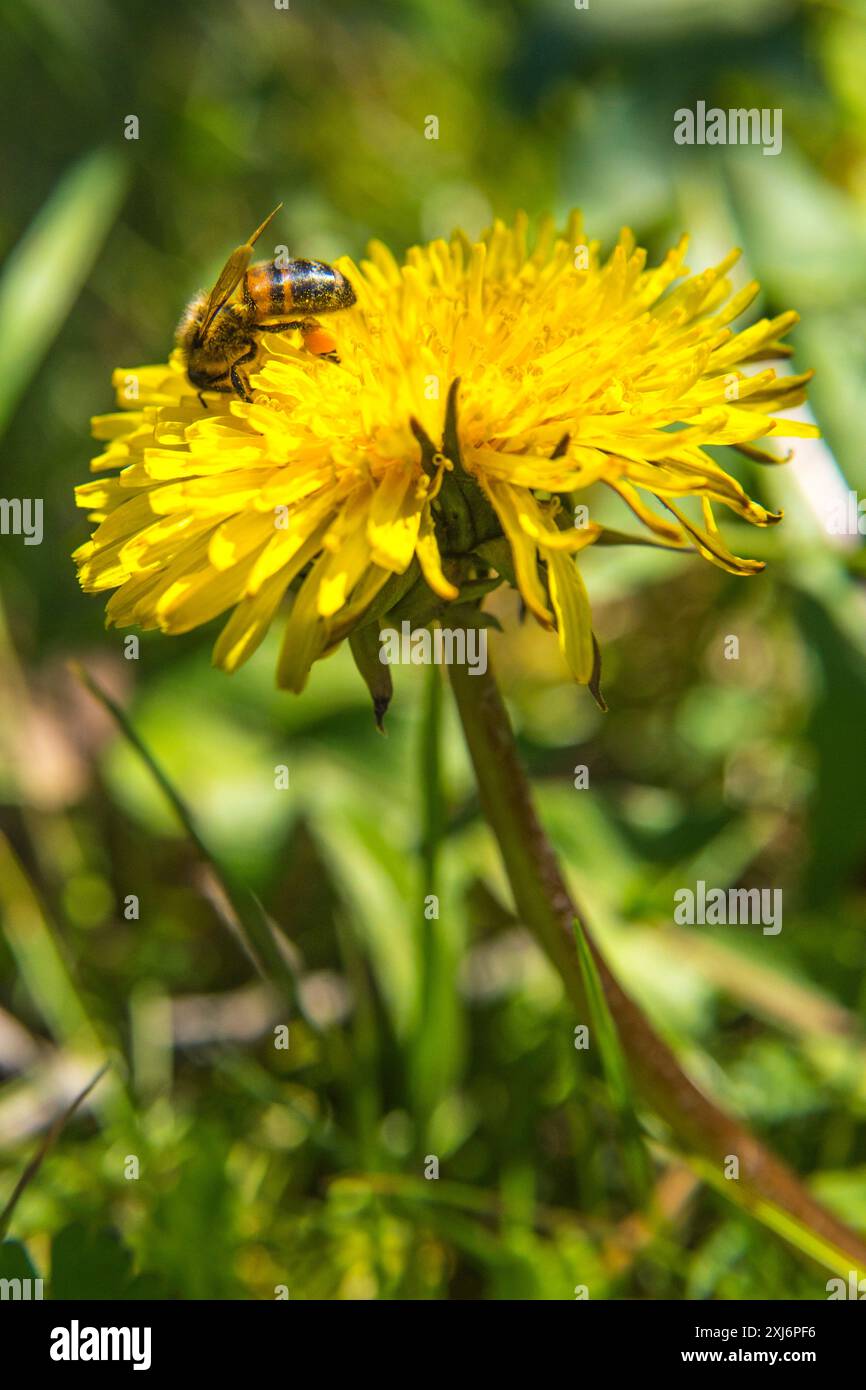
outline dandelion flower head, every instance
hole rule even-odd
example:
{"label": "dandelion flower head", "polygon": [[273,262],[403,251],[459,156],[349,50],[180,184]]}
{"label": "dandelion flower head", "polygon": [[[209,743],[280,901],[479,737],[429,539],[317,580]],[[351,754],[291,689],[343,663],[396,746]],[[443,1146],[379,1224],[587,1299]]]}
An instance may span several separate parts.
{"label": "dandelion flower head", "polygon": [[814,427],[776,416],[802,400],[809,373],[782,377],[770,366],[747,367],[788,353],[780,341],[797,320],[793,311],[733,328],[759,290],[754,282],[734,293],[729,275],[738,253],[693,276],[685,267],[685,238],[654,268],[626,230],[606,258],[574,213],[562,233],[544,219],[531,237],[527,218],[498,223],[475,243],[462,234],[409,250],[402,265],[378,242],[358,265],[345,257],[336,263],[355,290],[357,303],[327,322],[338,343],[338,361],[313,355],[296,335],[263,334],[250,377],[252,399],[197,395],[177,350],[166,364],[115,372],[120,412],[96,418],[93,430],[105,447],[76,498],[95,523],[91,538],[75,552],[81,584],[89,592],[109,590],[107,622],[180,634],[223,616],[213,662],[231,673],[253,654],[281,609],[287,610],[278,667],[278,684],[298,692],[317,659],[404,613],[423,623],[470,611],[496,582],[515,585],[532,617],[555,634],[574,679],[591,685],[598,661],[589,600],[579,567],[581,551],[619,538],[595,520],[575,526],[575,506],[594,483],[612,490],[654,544],[695,552],[732,573],[750,575],[763,566],[730,553],[717,526],[720,507],[760,527],[778,522],[707,451],[727,444],[768,463],[785,461],[760,441],[815,433]]}

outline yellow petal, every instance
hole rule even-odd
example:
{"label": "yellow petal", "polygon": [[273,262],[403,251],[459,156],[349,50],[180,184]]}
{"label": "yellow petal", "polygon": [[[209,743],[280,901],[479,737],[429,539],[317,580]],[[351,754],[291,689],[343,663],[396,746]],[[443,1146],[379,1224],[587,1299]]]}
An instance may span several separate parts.
{"label": "yellow petal", "polygon": [[338,612],[346,601],[351,591],[371,562],[369,543],[363,526],[359,525],[354,534],[346,539],[337,552],[326,552],[315,572],[318,576],[318,588],[317,611],[321,617],[328,617]]}
{"label": "yellow petal", "polygon": [[256,593],[241,600],[223,629],[214,647],[212,656],[213,664],[230,673],[235,671],[250,658],[262,641],[285,593],[289,580],[288,572],[281,572],[267,580]]}
{"label": "yellow petal", "polygon": [[538,572],[537,546],[524,530],[521,519],[534,501],[531,496],[507,485],[486,479],[483,485],[499,518],[511,547],[518,586],[526,604],[544,627],[553,627],[553,616],[548,608],[544,591]]}
{"label": "yellow petal", "polygon": [[372,559],[378,565],[395,573],[403,573],[411,562],[418,533],[422,500],[417,487],[418,478],[415,464],[408,466],[391,466],[377,485],[371,501],[367,526],[367,536]]}
{"label": "yellow petal", "polygon": [[422,514],[415,549],[424,579],[432,590],[440,597],[446,600],[455,600],[459,595],[459,590],[447,578],[442,570],[441,559],[430,508],[426,506]]}
{"label": "yellow petal", "polygon": [[548,557],[548,577],[551,599],[556,613],[559,644],[568,665],[576,680],[583,684],[588,683],[592,674],[594,661],[591,610],[584,582],[573,560],[560,552],[551,551]]}

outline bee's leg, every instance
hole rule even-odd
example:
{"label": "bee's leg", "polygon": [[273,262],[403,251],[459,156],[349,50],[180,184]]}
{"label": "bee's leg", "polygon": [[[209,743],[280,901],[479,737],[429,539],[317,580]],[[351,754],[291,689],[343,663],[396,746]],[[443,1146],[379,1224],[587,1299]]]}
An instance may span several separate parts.
{"label": "bee's leg", "polygon": [[[304,336],[306,348],[306,338],[311,334],[324,332],[321,325],[315,318],[296,321],[289,321],[273,324],[258,325],[250,331],[257,334],[268,333],[279,333],[291,330],[300,330]],[[340,359],[335,350],[331,350],[324,352],[317,352],[313,349],[309,349],[314,355],[323,359],[339,363]]]}
{"label": "bee's leg", "polygon": [[[248,384],[246,380],[237,369],[237,363],[230,370],[230,375],[233,389],[240,398],[246,402],[251,402],[253,398],[248,388]],[[240,361],[247,360],[243,357]]]}
{"label": "bee's leg", "polygon": [[280,333],[291,330],[298,329],[302,330],[311,328],[310,320],[299,320],[297,321],[287,321],[274,324],[258,325],[250,328],[247,343],[247,351],[239,358],[235,362],[229,370],[229,374],[234,389],[241,398],[246,401],[251,401],[252,397],[244,378],[237,369],[240,365],[253,359],[258,351],[257,336],[263,333]]}
{"label": "bee's leg", "polygon": [[309,321],[297,320],[299,321],[288,321],[272,324],[257,325],[250,331],[259,334],[280,333],[291,330],[303,330],[309,326]]}
{"label": "bee's leg", "polygon": [[[269,333],[280,333],[291,330],[300,330],[306,339],[310,334],[323,332],[322,326],[315,318],[295,321],[289,321],[272,324],[257,325],[252,331],[258,334]],[[317,356],[331,357],[332,353],[316,353]]]}
{"label": "bee's leg", "polygon": [[236,392],[246,403],[253,400],[246,378],[237,370],[241,365],[253,359],[258,351],[258,346],[254,339],[250,337],[247,344],[247,351],[232,364],[228,373],[233,387]]}
{"label": "bee's leg", "polygon": [[223,381],[228,382],[227,376],[220,378],[216,378],[214,383],[209,385],[203,390],[198,391],[197,395],[200,403],[205,410],[209,408],[204,397],[204,390],[211,391],[220,394],[230,394],[234,388],[229,384],[219,385],[218,382]]}

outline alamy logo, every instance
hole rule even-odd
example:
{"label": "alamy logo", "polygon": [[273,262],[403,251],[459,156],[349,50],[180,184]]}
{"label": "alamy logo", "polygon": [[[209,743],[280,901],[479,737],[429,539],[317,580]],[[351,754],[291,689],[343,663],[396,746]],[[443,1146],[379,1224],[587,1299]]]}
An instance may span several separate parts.
{"label": "alamy logo", "polygon": [[0,1301],[11,1300],[40,1300],[44,1298],[43,1287],[44,1279],[16,1278],[10,1279],[0,1278]]}
{"label": "alamy logo", "polygon": [[1,498],[0,503],[0,533],[4,536],[11,534],[18,536],[24,535],[24,545],[40,545],[43,538],[43,499]]}
{"label": "alamy logo", "polygon": [[69,1327],[57,1326],[51,1332],[50,1358],[56,1361],[132,1361],[134,1370],[148,1370],[151,1365],[151,1327],[80,1327],[78,1319],[73,1319]]}
{"label": "alamy logo", "polygon": [[708,888],[704,880],[698,880],[694,890],[687,888],[677,889],[674,894],[674,922],[678,925],[762,925],[763,935],[776,935],[782,930],[782,889],[734,889]]}
{"label": "alamy logo", "polygon": [[393,628],[381,630],[379,660],[386,665],[422,665],[437,664],[467,666],[471,675],[485,674],[487,668],[487,630],[482,628],[455,629],[439,628],[431,630],[427,628],[413,629],[409,620],[403,620],[400,632]]}
{"label": "alamy logo", "polygon": [[828,1301],[839,1300],[854,1300],[861,1301],[866,1300],[866,1278],[858,1278],[859,1271],[849,1270],[847,1283],[842,1277],[835,1277],[828,1280],[825,1286],[828,1296]]}
{"label": "alamy logo", "polygon": [[762,144],[764,155],[778,155],[782,148],[782,109],[733,108],[726,111],[720,108],[708,108],[703,100],[697,102],[696,109],[680,108],[674,112],[674,141],[681,145],[729,145]]}

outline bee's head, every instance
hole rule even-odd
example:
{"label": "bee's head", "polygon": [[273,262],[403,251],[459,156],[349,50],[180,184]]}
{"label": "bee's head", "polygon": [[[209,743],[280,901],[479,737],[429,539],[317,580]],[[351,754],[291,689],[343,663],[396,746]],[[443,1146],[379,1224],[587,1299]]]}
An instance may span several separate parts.
{"label": "bee's head", "polygon": [[202,363],[198,363],[194,355],[187,361],[187,377],[192,386],[199,390],[213,389],[214,384],[224,380],[226,374],[224,370],[215,371]]}

